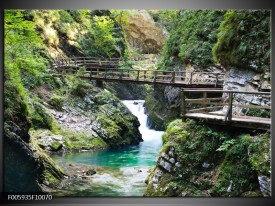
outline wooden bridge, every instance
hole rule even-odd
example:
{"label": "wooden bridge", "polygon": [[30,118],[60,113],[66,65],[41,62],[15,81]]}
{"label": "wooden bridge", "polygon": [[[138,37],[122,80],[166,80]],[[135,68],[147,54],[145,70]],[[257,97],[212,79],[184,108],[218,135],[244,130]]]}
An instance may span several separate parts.
{"label": "wooden bridge", "polygon": [[[118,68],[119,66],[123,66],[127,67],[137,64],[138,61],[132,60],[128,60],[126,61],[118,58],[102,59],[82,57],[83,58],[56,59],[54,63],[52,68],[53,68],[57,76],[62,76],[75,74],[82,78],[87,79],[104,81],[121,82],[137,83],[148,84],[164,84],[173,86],[196,87],[222,87],[224,79],[224,73],[198,72],[170,71],[158,70],[134,69],[130,69]],[[141,66],[143,64],[138,64]]]}
{"label": "wooden bridge", "polygon": [[196,72],[170,71],[118,68],[122,66],[131,66],[138,62],[134,60],[127,61],[117,58],[104,59],[80,57],[82,58],[57,59],[52,66],[56,76],[76,75],[81,78],[101,81],[122,82],[149,84],[163,84],[182,87],[181,92],[181,99],[180,104],[181,112],[181,116],[185,118],[204,119],[210,123],[265,130],[270,130],[271,124],[270,112],[271,108],[270,104],[271,92],[248,92],[221,90],[223,85],[224,77],[224,73]]}

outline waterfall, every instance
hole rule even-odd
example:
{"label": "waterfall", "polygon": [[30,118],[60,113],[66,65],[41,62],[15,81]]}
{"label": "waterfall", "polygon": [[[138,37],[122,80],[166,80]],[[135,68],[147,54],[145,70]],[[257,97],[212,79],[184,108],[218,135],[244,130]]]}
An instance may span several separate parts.
{"label": "waterfall", "polygon": [[162,144],[162,139],[161,137],[163,133],[163,131],[157,131],[153,129],[150,129],[148,125],[147,124],[147,120],[148,118],[146,114],[145,113],[144,102],[146,101],[142,100],[124,100],[123,103],[132,113],[134,115],[137,117],[140,123],[140,125],[139,130],[142,135],[144,142],[141,143],[141,149],[151,149],[159,150]]}

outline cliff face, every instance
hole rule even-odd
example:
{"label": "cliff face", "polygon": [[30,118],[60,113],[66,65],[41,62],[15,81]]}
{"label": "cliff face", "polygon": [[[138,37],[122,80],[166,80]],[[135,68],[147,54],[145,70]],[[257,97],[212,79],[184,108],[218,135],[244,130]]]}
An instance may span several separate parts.
{"label": "cliff face", "polygon": [[131,46],[138,49],[141,53],[147,54],[151,54],[159,53],[161,50],[166,39],[165,29],[155,23],[153,19],[146,10],[137,10],[133,15],[129,15],[128,18],[128,22],[126,25],[122,25],[125,31],[127,40],[130,45]]}

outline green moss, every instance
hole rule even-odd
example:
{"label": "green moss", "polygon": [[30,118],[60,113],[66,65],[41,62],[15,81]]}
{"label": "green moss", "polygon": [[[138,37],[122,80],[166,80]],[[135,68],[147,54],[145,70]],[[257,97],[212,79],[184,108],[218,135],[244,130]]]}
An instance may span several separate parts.
{"label": "green moss", "polygon": [[241,68],[245,69],[249,68],[261,72],[270,70],[270,58],[271,50],[270,43],[271,39],[270,30],[270,10],[242,10],[240,11],[230,10],[226,12],[224,20],[221,24],[219,29],[218,40],[216,44],[213,49],[215,60],[223,66],[227,68],[234,66],[241,69]]}
{"label": "green moss", "polygon": [[116,100],[118,99],[116,97],[107,90],[104,90],[100,92],[94,96],[94,98],[95,102],[96,102],[101,105],[110,103],[111,101]]}
{"label": "green moss", "polygon": [[[230,154],[227,154],[227,155],[220,167],[218,173],[217,177],[217,181],[215,185],[212,190],[214,196],[241,196],[243,192],[259,190],[258,189],[258,181],[257,176],[254,170],[252,170],[247,158],[244,154],[244,158],[239,158],[234,156]],[[227,191],[229,186],[232,180],[232,190],[229,192]]]}
{"label": "green moss", "polygon": [[254,169],[256,170],[258,175],[263,175],[270,176],[271,170],[271,149],[270,134],[271,133],[267,132],[265,134],[261,134],[253,137],[252,139],[251,137],[251,142],[248,147],[249,155],[249,161]]}
{"label": "green moss", "polygon": [[62,135],[64,135],[64,138],[63,138],[66,149],[71,150],[75,150],[88,149],[86,150],[93,149],[99,149],[108,148],[108,144],[103,140],[99,137],[94,137],[91,133],[87,132],[77,132],[72,130],[64,129],[61,132]]}
{"label": "green moss", "polygon": [[108,144],[105,142],[99,137],[95,138],[94,138],[91,143],[92,146],[93,144],[92,148],[97,149],[108,148]]}
{"label": "green moss", "polygon": [[39,170],[38,174],[39,174],[38,180],[40,184],[44,184],[50,187],[56,187],[59,185],[65,174],[63,170],[42,150],[38,145],[38,144],[33,141],[30,144],[31,149],[34,151],[36,159],[40,162],[38,170]]}
{"label": "green moss", "polygon": [[62,109],[63,104],[64,100],[64,98],[60,96],[56,95],[55,95],[51,97],[49,101],[49,104],[55,108],[57,110],[61,111]]}
{"label": "green moss", "polygon": [[50,145],[51,150],[55,151],[59,151],[62,147],[63,145],[59,142],[55,141],[51,143],[53,144]]}

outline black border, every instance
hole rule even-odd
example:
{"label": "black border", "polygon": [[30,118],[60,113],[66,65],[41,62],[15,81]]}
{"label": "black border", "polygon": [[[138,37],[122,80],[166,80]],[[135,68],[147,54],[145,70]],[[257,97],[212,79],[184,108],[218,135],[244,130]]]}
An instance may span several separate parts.
{"label": "black border", "polygon": [[[1,155],[3,148],[3,70],[4,66],[3,37],[3,13],[4,9],[270,9],[272,14],[272,20],[274,19],[274,13],[272,7],[272,0],[169,0],[89,0],[19,0],[10,0],[3,2],[3,0],[0,3],[1,7],[0,20],[0,47],[1,45],[0,54],[1,69],[0,76],[0,123],[1,121],[0,130],[0,190],[2,193],[3,173],[2,175],[3,161],[3,155]],[[47,204],[45,205],[55,204],[66,205],[70,204],[79,205],[83,204],[92,205],[175,205],[203,205],[207,206],[218,205],[248,205],[250,206],[263,205],[267,206],[274,202],[274,194],[269,198],[131,198],[66,198],[55,198],[51,201],[47,202],[20,202],[20,205]],[[272,165],[274,165],[274,153],[272,150]],[[272,35],[272,48],[274,48],[274,41]],[[274,82],[272,77],[272,88],[274,88],[275,80]],[[275,111],[272,111],[272,121],[274,117]],[[272,57],[271,68],[274,64],[274,60]],[[9,202],[12,204],[18,204],[18,202]],[[273,95],[272,96],[272,106],[274,102]],[[272,181],[272,188],[274,188],[274,181]],[[272,142],[271,148],[273,148],[274,140]],[[274,20],[272,22],[272,27],[274,27]],[[272,128],[272,135],[274,128]],[[272,175],[273,173],[273,166],[272,168]]]}

